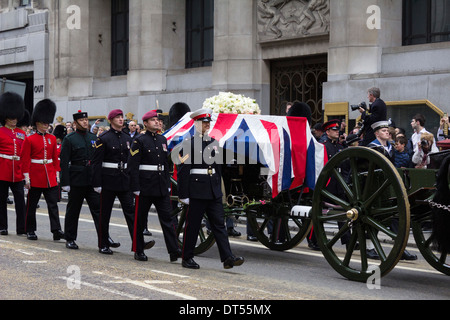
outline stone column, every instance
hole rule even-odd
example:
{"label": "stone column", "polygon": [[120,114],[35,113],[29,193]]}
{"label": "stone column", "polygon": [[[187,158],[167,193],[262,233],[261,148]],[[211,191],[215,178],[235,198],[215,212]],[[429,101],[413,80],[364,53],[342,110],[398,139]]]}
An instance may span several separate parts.
{"label": "stone column", "polygon": [[128,84],[128,92],[133,94],[145,91],[149,91],[154,92],[166,90],[166,71],[163,64],[163,32],[162,28],[163,24],[163,0],[134,0],[130,2],[129,22],[130,20],[129,39],[129,61]]}
{"label": "stone column", "polygon": [[[349,79],[351,75],[360,75],[377,74],[381,72],[381,65],[382,49],[386,47],[401,46],[401,28],[402,6],[401,1],[377,0],[336,0],[330,1],[331,11],[330,46],[329,53],[329,78],[331,81]],[[376,23],[378,19],[378,26]]]}
{"label": "stone column", "polygon": [[228,90],[247,89],[253,89],[253,83],[255,83],[255,65],[257,62],[255,59],[256,46],[255,41],[255,24],[256,16],[253,1],[231,0],[215,0],[214,29],[214,51],[213,74],[213,89]]}

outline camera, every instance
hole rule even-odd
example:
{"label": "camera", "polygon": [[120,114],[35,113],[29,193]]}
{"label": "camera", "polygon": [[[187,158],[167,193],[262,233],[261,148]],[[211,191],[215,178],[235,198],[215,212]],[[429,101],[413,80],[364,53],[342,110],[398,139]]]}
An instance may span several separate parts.
{"label": "camera", "polygon": [[423,148],[427,148],[428,146],[428,141],[426,139],[422,139],[420,143],[421,143],[421,147]]}
{"label": "camera", "polygon": [[361,102],[361,104],[357,105],[351,105],[352,112],[353,111],[355,111],[359,109],[360,108],[362,108],[367,111],[368,110],[367,105],[365,102]]}

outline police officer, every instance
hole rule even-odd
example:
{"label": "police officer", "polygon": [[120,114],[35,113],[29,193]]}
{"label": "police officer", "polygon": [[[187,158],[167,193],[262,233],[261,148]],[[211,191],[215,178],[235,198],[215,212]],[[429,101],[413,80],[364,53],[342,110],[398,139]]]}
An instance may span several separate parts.
{"label": "police officer", "polygon": [[61,226],[59,218],[59,209],[57,204],[58,198],[58,185],[60,166],[58,157],[56,137],[47,133],[50,123],[53,123],[54,117],[56,113],[56,106],[53,101],[46,99],[39,102],[36,106],[32,116],[31,124],[36,127],[36,133],[28,137],[23,144],[22,153],[22,167],[25,178],[25,188],[29,189],[27,202],[26,221],[26,225],[27,239],[34,240],[38,239],[35,233],[37,227],[36,222],[36,209],[41,196],[43,193],[46,201],[50,220],[51,231],[53,234],[53,239],[56,241],[64,238],[64,234],[61,230]]}
{"label": "police officer", "polygon": [[109,225],[112,209],[116,196],[121,204],[131,239],[133,238],[134,222],[134,212],[133,195],[130,189],[130,177],[127,168],[127,163],[132,141],[131,137],[122,131],[124,123],[123,112],[117,109],[110,112],[108,116],[111,125],[111,129],[99,136],[95,144],[95,149],[92,162],[93,176],[93,180],[92,184],[95,191],[101,195],[101,204],[99,224],[99,252],[103,254],[114,254],[110,248],[109,237]]}
{"label": "police officer", "polygon": [[219,251],[221,260],[225,269],[242,265],[245,260],[241,257],[235,257],[232,253],[225,224],[221,185],[222,173],[221,166],[223,162],[223,155],[216,140],[212,139],[209,135],[211,116],[211,110],[203,109],[194,112],[191,116],[195,124],[196,132],[192,138],[185,140],[181,146],[179,171],[178,172],[178,189],[180,201],[189,207],[186,216],[182,262],[182,267],[196,269],[200,267],[193,259],[194,252],[203,215],[206,211]]}
{"label": "police officer", "polygon": [[13,192],[16,214],[16,231],[18,235],[25,234],[25,209],[24,186],[24,178],[21,167],[21,161],[20,157],[23,143],[26,137],[26,133],[17,127],[18,120],[21,120],[24,114],[24,102],[21,96],[15,93],[7,92],[0,96],[0,123],[2,126],[0,129],[0,235],[8,235],[7,203],[9,187]]}
{"label": "police officer", "polygon": [[[80,111],[72,116],[76,127],[76,131],[66,136],[62,143],[61,154],[61,183],[62,189],[68,193],[68,200],[65,219],[65,230],[66,247],[69,249],[78,249],[78,245],[76,244],[79,216],[84,199],[86,199],[98,234],[98,230],[100,210],[100,195],[92,188],[92,175],[93,175],[91,163],[95,149],[95,144],[98,137],[89,131],[89,126],[88,113]],[[120,246],[120,243],[114,243],[109,237],[110,246],[116,248]]]}
{"label": "police officer", "polygon": [[171,263],[175,261],[181,256],[181,251],[178,246],[178,242],[170,214],[171,210],[169,187],[170,180],[168,158],[167,139],[158,133],[162,127],[156,111],[150,111],[144,115],[142,119],[146,130],[145,134],[138,136],[133,142],[131,149],[131,155],[128,162],[131,178],[131,189],[136,196],[136,227],[134,231],[133,242],[133,251],[135,251],[135,259],[141,261],[147,261],[147,257],[144,253],[144,237],[143,232],[146,226],[147,216],[151,206],[155,204]]}

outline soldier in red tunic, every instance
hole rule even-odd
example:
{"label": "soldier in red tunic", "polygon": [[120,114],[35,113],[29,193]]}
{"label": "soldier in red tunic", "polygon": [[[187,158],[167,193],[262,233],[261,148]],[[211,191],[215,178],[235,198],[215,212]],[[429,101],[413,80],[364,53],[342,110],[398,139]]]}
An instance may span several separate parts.
{"label": "soldier in red tunic", "polygon": [[26,221],[26,226],[27,238],[30,240],[38,240],[35,232],[37,228],[36,217],[36,207],[43,193],[47,204],[50,221],[51,232],[53,233],[53,240],[59,240],[65,237],[62,231],[59,218],[59,210],[57,205],[58,197],[58,178],[57,174],[60,170],[60,166],[58,157],[56,136],[47,133],[49,124],[53,122],[56,111],[56,105],[50,100],[46,99],[39,102],[36,106],[32,116],[31,124],[36,127],[36,133],[30,136],[25,140],[22,151],[23,172],[25,177],[25,187],[29,190],[27,202]]}
{"label": "soldier in red tunic", "polygon": [[25,234],[25,211],[24,188],[24,178],[21,168],[21,160],[20,156],[23,143],[26,137],[26,133],[17,127],[17,122],[23,118],[25,108],[23,100],[21,96],[15,93],[7,92],[0,96],[0,123],[2,126],[0,129],[0,235],[8,235],[7,202],[9,188],[13,192],[16,214],[16,231],[18,235]]}

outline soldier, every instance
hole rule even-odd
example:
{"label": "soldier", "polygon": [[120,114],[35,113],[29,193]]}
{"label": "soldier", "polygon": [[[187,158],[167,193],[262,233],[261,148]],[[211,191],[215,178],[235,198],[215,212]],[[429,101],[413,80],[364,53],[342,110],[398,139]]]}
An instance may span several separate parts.
{"label": "soldier", "polygon": [[207,109],[202,109],[193,113],[191,117],[195,122],[196,132],[192,138],[183,142],[180,158],[181,162],[178,173],[179,198],[182,203],[189,206],[186,216],[186,224],[184,234],[184,241],[182,261],[182,267],[196,269],[200,267],[193,259],[195,247],[203,215],[205,211],[211,224],[211,228],[217,243],[221,260],[226,270],[244,264],[244,258],[234,256],[231,250],[227,232],[225,225],[221,185],[222,174],[221,165],[223,161],[218,158],[224,156],[220,153],[217,141],[207,135],[210,129],[211,111]]}
{"label": "soldier", "polygon": [[136,196],[136,217],[135,215],[136,226],[133,239],[133,251],[135,251],[135,260],[147,261],[147,256],[143,253],[144,245],[144,237],[143,233],[146,223],[148,213],[152,204],[155,205],[163,232],[164,238],[171,262],[176,261],[181,255],[181,251],[178,246],[178,242],[170,214],[171,210],[170,197],[169,191],[170,181],[168,158],[167,142],[166,138],[157,133],[162,128],[156,111],[150,111],[143,116],[143,122],[146,129],[146,133],[137,137],[133,142],[131,149],[131,156],[128,162],[131,178],[131,189]]}
{"label": "soldier", "polygon": [[[131,239],[133,239],[134,223],[134,212],[133,195],[130,189],[130,177],[127,168],[127,163],[132,141],[131,137],[122,131],[124,123],[123,112],[117,109],[110,112],[108,116],[111,125],[111,129],[98,137],[95,146],[95,150],[92,163],[93,175],[93,180],[92,184],[96,192],[101,194],[101,204],[99,224],[99,252],[103,254],[114,254],[110,248],[109,237],[109,224],[113,205],[116,197],[118,198],[121,204]],[[151,248],[154,244],[154,241],[150,241],[145,249]]]}
{"label": "soldier", "polygon": [[57,150],[56,136],[47,133],[49,124],[53,122],[56,111],[56,106],[53,101],[46,99],[39,102],[36,106],[32,116],[31,124],[36,127],[36,133],[30,136],[25,140],[22,151],[23,171],[25,178],[25,188],[29,189],[27,202],[26,221],[27,240],[38,240],[35,232],[37,228],[36,219],[36,209],[41,195],[44,194],[47,205],[50,221],[51,231],[53,234],[53,240],[57,241],[64,238],[59,218],[59,211],[57,203],[58,199],[58,172],[60,168]]}
{"label": "soldier", "polygon": [[[74,122],[76,126],[76,131],[68,135],[63,141],[61,152],[61,183],[62,189],[68,193],[68,200],[65,221],[65,230],[66,248],[75,250],[79,248],[75,241],[77,238],[78,222],[83,201],[86,199],[98,234],[99,217],[100,213],[100,195],[92,188],[92,170],[91,161],[94,153],[97,136],[89,131],[89,121],[87,112],[80,111],[73,115]],[[108,237],[110,243],[110,247],[118,248],[121,243],[115,243]]]}
{"label": "soldier", "polygon": [[9,187],[13,192],[16,214],[16,231],[18,235],[25,234],[25,220],[24,177],[21,168],[21,161],[20,157],[23,143],[26,137],[26,133],[17,127],[18,120],[22,119],[25,108],[23,98],[15,93],[7,92],[0,96],[0,122],[3,127],[0,128],[0,235],[8,235],[7,203]]}

